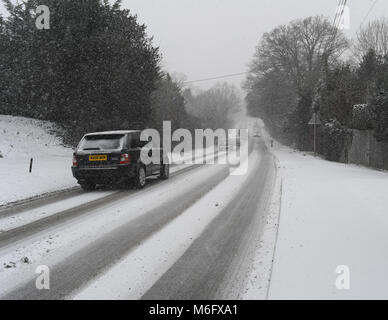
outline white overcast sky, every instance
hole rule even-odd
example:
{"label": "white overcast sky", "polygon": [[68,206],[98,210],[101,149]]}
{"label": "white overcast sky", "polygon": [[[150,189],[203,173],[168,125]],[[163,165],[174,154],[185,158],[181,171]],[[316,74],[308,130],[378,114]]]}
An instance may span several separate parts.
{"label": "white overcast sky", "polygon": [[[333,20],[338,0],[193,0],[123,0],[123,7],[130,9],[132,13],[137,14],[140,22],[147,25],[149,35],[154,37],[154,44],[160,46],[163,57],[163,66],[167,71],[185,74],[188,81],[243,72],[247,71],[247,65],[262,34],[281,24],[287,23],[291,20],[318,14],[323,14]],[[348,36],[353,35],[375,0],[349,0],[351,30],[347,31]],[[388,0],[378,0],[368,20],[388,14]],[[239,85],[245,76],[231,78],[224,80]],[[206,88],[212,85],[217,81],[198,82],[196,85]],[[4,9],[1,4],[0,12],[5,13]]]}

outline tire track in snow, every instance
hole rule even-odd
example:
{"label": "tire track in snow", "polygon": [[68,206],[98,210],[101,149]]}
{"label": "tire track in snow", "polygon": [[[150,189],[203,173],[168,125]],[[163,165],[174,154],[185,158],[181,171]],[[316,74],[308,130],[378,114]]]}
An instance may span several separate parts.
{"label": "tire track in snow", "polygon": [[73,197],[84,194],[81,188],[77,186],[73,188],[54,192],[33,197],[7,204],[0,207],[0,218],[2,218],[14,215],[35,209],[44,206],[52,204],[59,201],[66,200]]}
{"label": "tire track in snow", "polygon": [[225,165],[220,169],[216,169],[212,176],[207,179],[206,182],[189,189],[174,203],[168,202],[147,212],[134,220],[129,222],[118,228],[114,231],[81,249],[65,259],[65,260],[51,268],[50,277],[51,289],[42,291],[36,289],[34,279],[6,294],[2,299],[63,299],[77,289],[94,278],[106,269],[115,263],[143,241],[159,230],[182,213],[186,209],[203,196],[229,175],[229,167]]}
{"label": "tire track in snow", "polygon": [[[98,208],[101,208],[122,199],[129,199],[134,196],[138,196],[157,188],[162,181],[156,180],[152,181],[149,181],[148,186],[142,190],[118,191],[114,193],[80,205],[63,210],[51,215],[34,221],[10,230],[0,233],[0,249],[2,249],[12,245],[12,246],[23,240],[27,239],[42,231],[47,231],[51,228],[56,227],[78,217],[92,212]],[[171,175],[171,179],[191,170],[199,167],[201,165],[194,165],[187,168],[177,171]]]}
{"label": "tire track in snow", "polygon": [[200,237],[196,239],[181,258],[146,292],[142,299],[149,300],[186,300],[221,299],[230,298],[231,291],[235,298],[240,293],[238,287],[244,287],[237,282],[244,279],[244,270],[239,270],[248,263],[252,239],[258,238],[255,232],[260,232],[258,225],[260,219],[265,213],[263,204],[268,185],[272,185],[268,175],[273,166],[273,159],[262,143],[260,149],[263,154],[260,165],[253,176],[249,177],[244,186],[230,203],[207,227]]}

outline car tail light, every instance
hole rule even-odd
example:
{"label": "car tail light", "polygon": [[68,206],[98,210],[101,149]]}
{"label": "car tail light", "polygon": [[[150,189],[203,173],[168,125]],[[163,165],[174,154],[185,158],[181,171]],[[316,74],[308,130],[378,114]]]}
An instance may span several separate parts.
{"label": "car tail light", "polygon": [[125,154],[121,154],[120,159],[120,164],[130,164],[130,155],[127,153],[123,153]]}
{"label": "car tail light", "polygon": [[78,164],[76,156],[73,156],[73,166],[76,167],[78,166]]}

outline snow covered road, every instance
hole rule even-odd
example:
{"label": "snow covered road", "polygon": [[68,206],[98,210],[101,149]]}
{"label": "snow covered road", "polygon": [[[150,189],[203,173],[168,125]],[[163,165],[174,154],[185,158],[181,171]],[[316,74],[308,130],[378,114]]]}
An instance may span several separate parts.
{"label": "snow covered road", "polygon": [[[272,156],[266,152],[264,145],[260,145],[261,155],[260,161],[255,161],[255,165],[251,165],[247,180],[240,177],[233,177],[233,184],[238,187],[233,195],[233,201],[229,202],[221,214],[216,215],[214,219],[210,222],[199,237],[195,240],[184,254],[161,279],[156,282],[142,298],[147,299],[166,299],[177,300],[182,299],[186,300],[215,299],[239,299],[246,285],[252,258],[261,234],[266,215],[266,210],[272,189],[272,184],[274,177],[274,166]],[[227,197],[228,191],[220,191],[220,195]]]}
{"label": "snow covered road", "polygon": [[[185,291],[184,297],[197,298],[202,290],[192,290],[192,284],[205,289],[204,285],[214,272],[220,275],[213,280],[212,290],[208,291],[208,298],[221,298],[233,294],[237,297],[245,285],[245,271],[239,267],[250,257],[251,247],[260,236],[260,225],[264,218],[267,195],[271,190],[273,178],[273,163],[262,142],[251,154],[248,174],[241,176],[229,176],[229,167],[225,165],[184,166],[176,168],[168,182],[152,181],[145,190],[114,191],[108,190],[82,194],[76,190],[54,196],[49,200],[35,200],[39,203],[28,208],[27,204],[21,205],[19,210],[13,206],[0,212],[0,223],[3,229],[0,235],[0,291],[1,299],[27,299],[106,298],[139,299],[145,294],[153,298],[176,297],[177,292]],[[50,290],[36,290],[36,268],[40,265],[47,265],[50,269]],[[156,290],[167,278],[170,284],[167,294]],[[182,286],[171,277],[184,278],[189,274],[186,286]],[[188,262],[192,267],[185,270],[181,266]],[[194,267],[202,261],[202,267]]]}

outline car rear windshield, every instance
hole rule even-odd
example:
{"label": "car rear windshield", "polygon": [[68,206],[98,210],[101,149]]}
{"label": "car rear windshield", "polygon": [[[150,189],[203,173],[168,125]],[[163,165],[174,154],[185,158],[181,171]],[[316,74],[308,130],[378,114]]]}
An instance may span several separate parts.
{"label": "car rear windshield", "polygon": [[80,144],[79,149],[84,150],[116,150],[122,148],[124,139],[124,135],[113,134],[111,135],[95,135],[87,136],[82,140]]}

